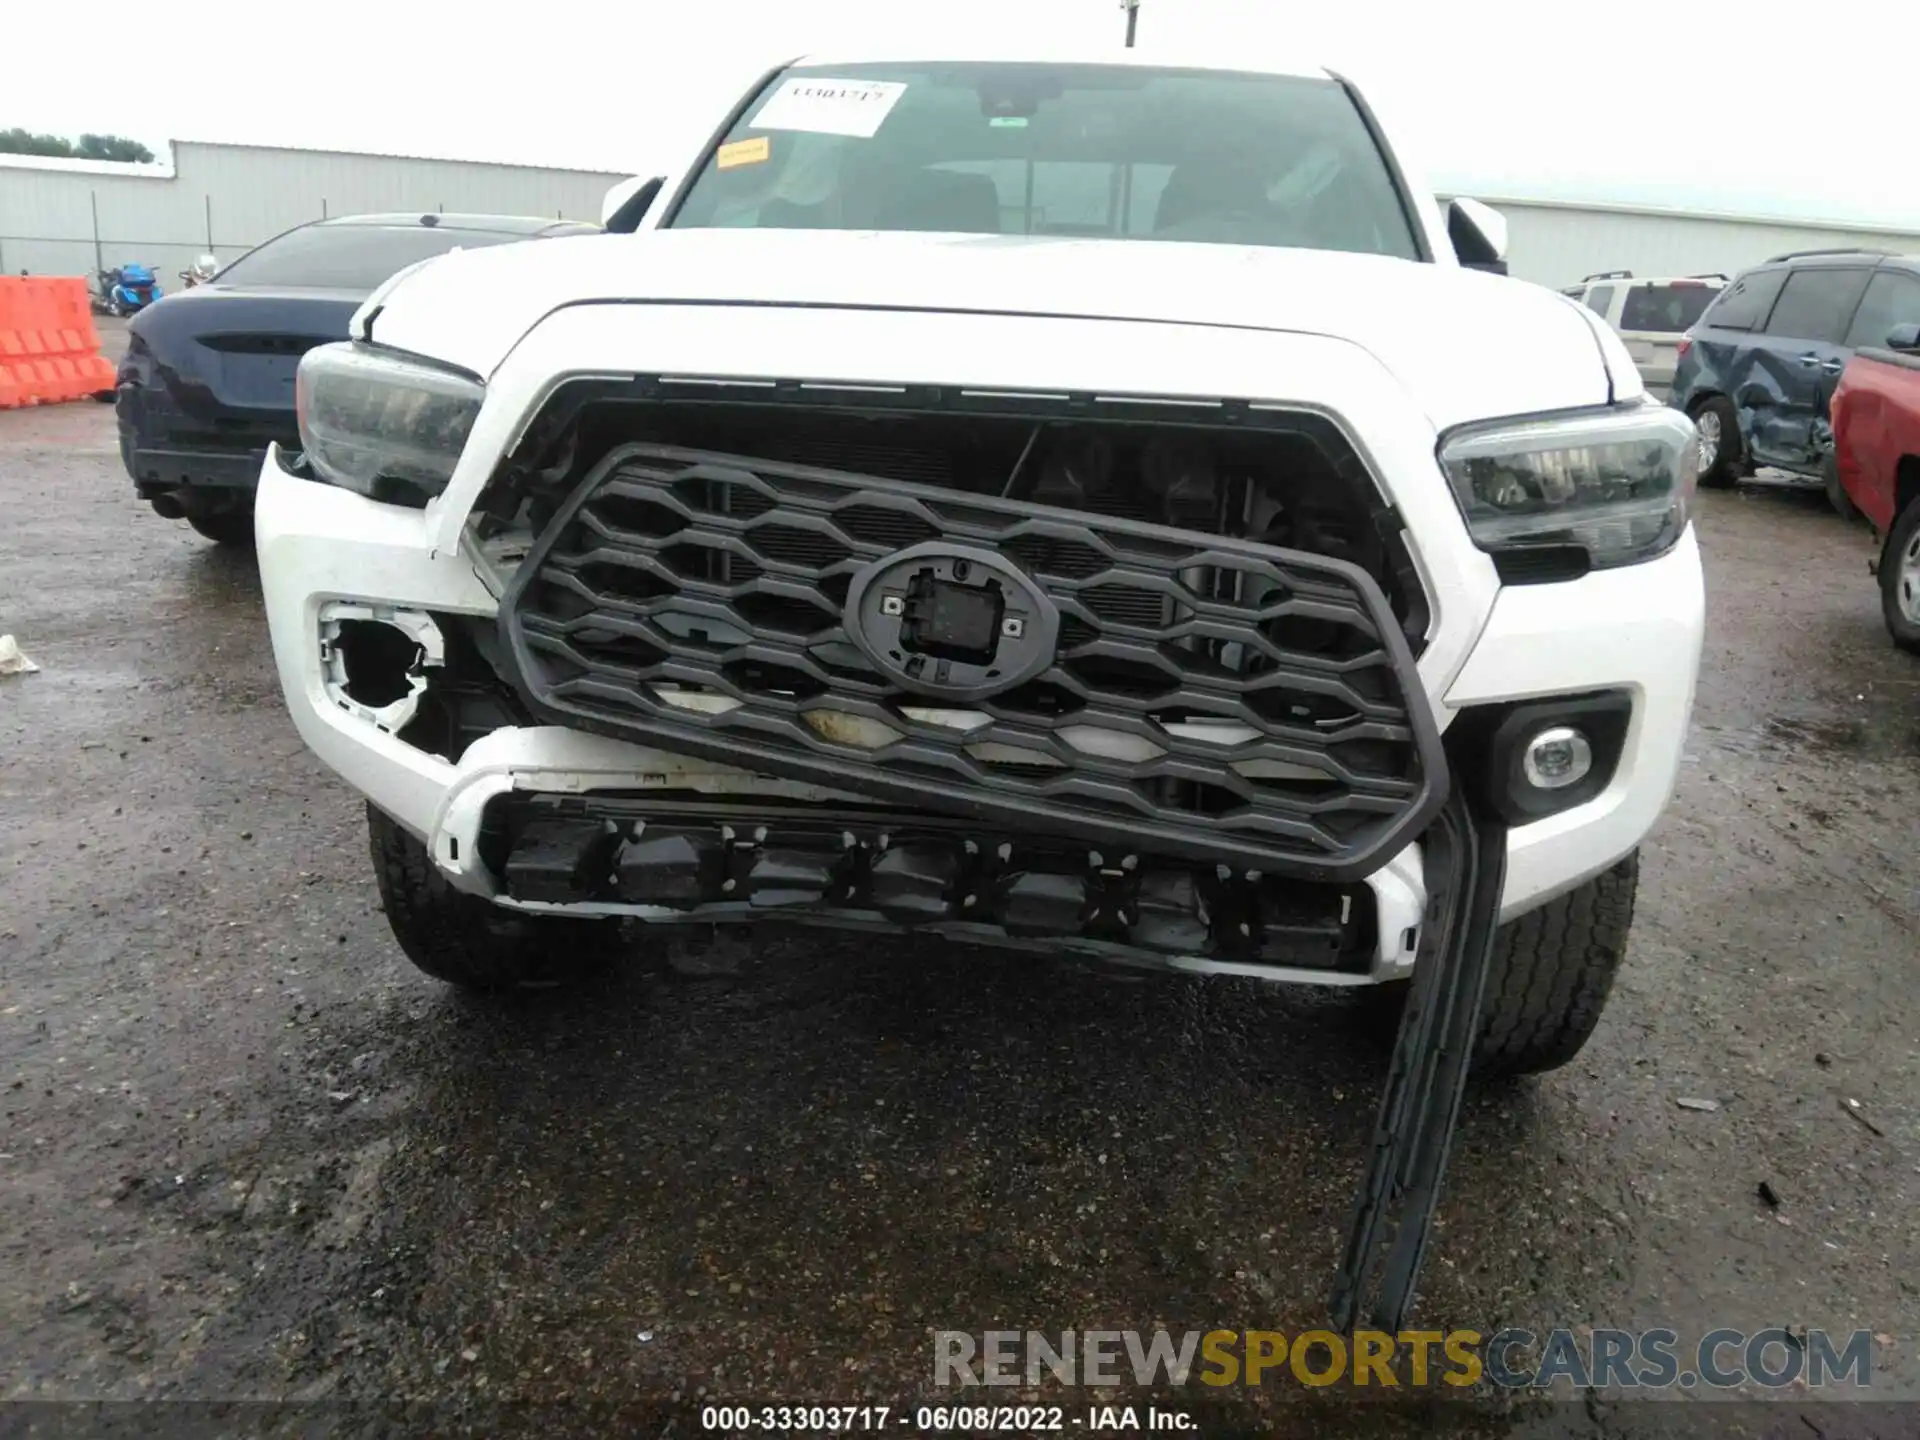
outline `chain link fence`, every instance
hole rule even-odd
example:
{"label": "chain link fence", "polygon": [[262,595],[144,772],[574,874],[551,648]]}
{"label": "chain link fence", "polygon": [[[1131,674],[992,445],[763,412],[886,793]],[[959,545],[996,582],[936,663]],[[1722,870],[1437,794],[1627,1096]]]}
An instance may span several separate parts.
{"label": "chain link fence", "polygon": [[100,173],[0,156],[0,273],[81,276],[130,263],[145,264],[171,290],[197,257],[211,252],[224,265],[296,225],[323,219],[366,214],[472,213],[596,220],[607,188],[625,176],[600,172],[380,154],[317,151],[182,141],[171,147],[171,174]]}
{"label": "chain link fence", "polygon": [[[136,263],[148,266],[168,291],[183,283],[182,275],[200,256],[212,254],[223,268],[275,234],[304,221],[298,218],[270,233],[243,237],[222,232],[216,226],[211,195],[204,197],[204,230],[196,234],[125,236],[102,232],[97,205],[91,207],[93,222],[86,233],[46,234],[13,233],[0,227],[0,274],[25,275],[97,276],[100,270]],[[329,206],[323,199],[305,220],[329,219]]]}

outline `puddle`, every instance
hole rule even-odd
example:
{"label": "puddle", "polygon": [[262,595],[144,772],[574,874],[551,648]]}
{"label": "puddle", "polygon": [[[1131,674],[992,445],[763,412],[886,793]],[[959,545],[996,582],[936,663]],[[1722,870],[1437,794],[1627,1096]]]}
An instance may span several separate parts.
{"label": "puddle", "polygon": [[1883,712],[1849,718],[1828,718],[1797,716],[1770,716],[1750,730],[1701,725],[1699,737],[1714,747],[1748,755],[1778,755],[1786,752],[1801,757],[1839,761],[1906,762],[1920,761],[1920,716]]}
{"label": "puddle", "polygon": [[1861,755],[1868,747],[1869,731],[1865,719],[1825,720],[1772,717],[1761,723],[1760,736],[1764,742],[1851,756]]}

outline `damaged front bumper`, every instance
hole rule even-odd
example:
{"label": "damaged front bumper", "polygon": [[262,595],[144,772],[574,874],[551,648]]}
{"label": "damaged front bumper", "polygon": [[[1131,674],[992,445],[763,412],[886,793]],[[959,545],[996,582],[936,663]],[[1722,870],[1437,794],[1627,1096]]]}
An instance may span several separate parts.
{"label": "damaged front bumper", "polygon": [[514,727],[493,732],[463,755],[424,835],[436,864],[454,885],[512,909],[578,915],[620,915],[655,923],[781,920],[849,929],[895,929],[1172,970],[1334,984],[1361,984],[1410,974],[1426,899],[1417,845],[1352,886],[1321,886],[1151,854],[1107,854],[1026,831],[876,808],[863,797],[771,778],[553,727]]}
{"label": "damaged front bumper", "polygon": [[[467,550],[436,546],[437,515],[378,503],[290,475],[271,452],[260,480],[257,528],[264,596],[283,688],[299,733],[326,763],[428,845],[440,870],[459,888],[515,909],[669,922],[786,918],[852,928],[896,926],[1176,969],[1335,985],[1414,979],[1333,1308],[1347,1328],[1364,1313],[1395,1330],[1412,1297],[1468,1064],[1495,926],[1604,870],[1638,845],[1664,806],[1678,773],[1703,625],[1699,556],[1691,531],[1662,559],[1564,584],[1511,587],[1497,594],[1462,662],[1422,658],[1419,699],[1443,724],[1463,712],[1605,689],[1629,705],[1605,787],[1558,814],[1510,826],[1476,805],[1457,782],[1433,820],[1360,873],[1277,881],[1243,863],[1206,868],[1187,843],[1115,854],[1027,833],[1002,812],[949,819],[907,813],[813,777],[779,776],[558,725],[503,724],[447,761],[402,737],[417,693],[355,698],[332,650],[347,622],[395,623],[432,658],[442,622],[498,623],[498,583]],[[1265,951],[1217,944],[1244,921],[1278,941]]]}
{"label": "damaged front bumper", "polygon": [[[1704,608],[1697,543],[1690,532],[1661,559],[1560,584],[1509,587],[1497,594],[1464,661],[1445,671],[1423,656],[1420,679],[1441,723],[1475,708],[1605,689],[1628,697],[1632,710],[1606,787],[1575,806],[1509,829],[1499,918],[1509,920],[1600,873],[1632,850],[1658,819],[1678,775],[1701,640]],[[370,719],[329,677],[327,630],[344,612],[469,617],[491,626],[501,600],[473,555],[435,547],[435,514],[386,505],[293,476],[271,452],[260,476],[256,524],[264,598],[283,690],[295,725],[314,752],[379,807],[424,840],[437,834],[468,769],[493,752],[475,745],[457,766],[399,738],[396,715]],[[736,796],[823,795],[860,804],[856,795],[814,782],[799,784],[571,729],[528,727],[540,740],[503,770],[517,787],[539,789],[543,771],[594,777],[565,786],[623,791],[720,785]],[[1420,874],[1417,850],[1409,843],[1363,880],[1371,887],[1394,890],[1393,915],[1420,901],[1400,895],[1401,878]],[[1405,973],[1406,959],[1383,920],[1376,979]],[[503,733],[494,746],[523,747],[527,740]]]}

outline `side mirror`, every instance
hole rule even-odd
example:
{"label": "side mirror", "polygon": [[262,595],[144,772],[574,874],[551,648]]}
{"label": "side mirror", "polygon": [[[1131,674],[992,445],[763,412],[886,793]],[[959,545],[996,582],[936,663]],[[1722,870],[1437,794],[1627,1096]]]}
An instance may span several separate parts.
{"label": "side mirror", "polygon": [[1920,324],[1909,323],[1896,326],[1888,334],[1885,342],[1888,349],[1901,353],[1920,354]]}
{"label": "side mirror", "polygon": [[1447,219],[1449,237],[1460,263],[1466,267],[1504,275],[1508,273],[1507,255],[1508,229],[1505,217],[1481,202],[1468,198],[1456,198],[1449,203]]}
{"label": "side mirror", "polygon": [[615,185],[607,191],[602,203],[601,222],[604,229],[612,233],[632,233],[637,230],[665,182],[664,176],[636,176]]}

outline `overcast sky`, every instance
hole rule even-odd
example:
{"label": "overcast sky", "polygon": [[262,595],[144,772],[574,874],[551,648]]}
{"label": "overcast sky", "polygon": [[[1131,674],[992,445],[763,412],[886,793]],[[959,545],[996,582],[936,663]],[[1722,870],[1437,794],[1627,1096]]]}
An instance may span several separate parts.
{"label": "overcast sky", "polygon": [[[433,0],[201,1],[117,30],[114,12],[22,3],[9,18],[0,128],[131,133],[155,147],[172,138],[407,153],[622,171],[650,170],[654,155],[711,126],[745,81],[771,61],[840,43],[896,43],[929,53],[982,36],[1119,43],[1125,24],[1118,0],[625,0],[550,0],[492,5]],[[1914,157],[1920,0],[1609,0],[1141,0],[1140,46],[1218,47],[1235,56],[1267,51],[1350,69],[1416,146],[1437,188],[1494,195],[1601,195],[1752,213],[1920,228],[1920,165]]]}

